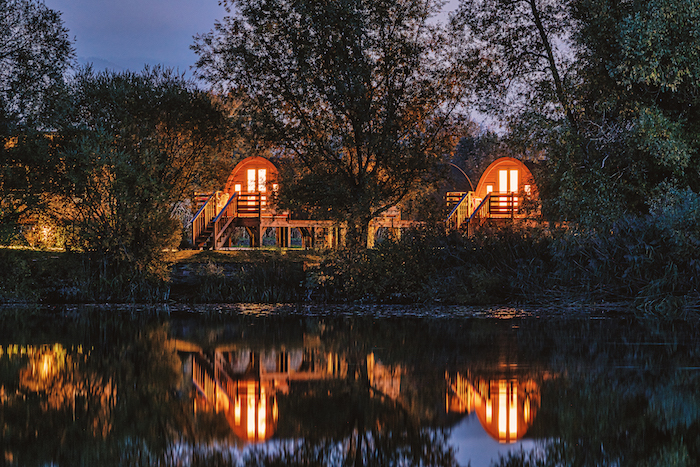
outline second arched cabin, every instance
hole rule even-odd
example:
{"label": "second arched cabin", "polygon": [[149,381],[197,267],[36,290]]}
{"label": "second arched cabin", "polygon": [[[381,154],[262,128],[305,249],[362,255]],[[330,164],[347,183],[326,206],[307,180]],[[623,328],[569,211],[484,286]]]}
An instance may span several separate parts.
{"label": "second arched cabin", "polygon": [[471,228],[475,222],[485,219],[512,219],[528,217],[525,208],[525,201],[537,196],[536,186],[531,172],[523,162],[517,159],[509,157],[502,157],[490,164],[480,178],[475,190],[468,192],[451,192],[447,194],[447,204],[451,208],[446,223],[447,227],[453,229],[462,228],[469,223]]}

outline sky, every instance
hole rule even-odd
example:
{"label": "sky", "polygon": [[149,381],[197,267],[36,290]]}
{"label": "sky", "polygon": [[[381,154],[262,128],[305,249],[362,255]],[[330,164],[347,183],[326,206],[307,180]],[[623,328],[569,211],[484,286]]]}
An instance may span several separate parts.
{"label": "sky", "polygon": [[92,63],[97,70],[108,68],[121,71],[126,69],[141,71],[145,64],[154,65],[160,64],[177,69],[191,78],[196,56],[190,49],[196,34],[208,32],[213,28],[215,20],[223,18],[225,11],[216,0],[44,0],[47,7],[61,12],[64,24],[69,30],[69,35],[73,39],[79,63]]}
{"label": "sky", "polygon": [[[97,71],[107,68],[119,71],[128,69],[134,71],[141,71],[145,64],[154,65],[158,64],[177,69],[192,78],[196,56],[190,48],[194,41],[193,36],[211,31],[216,20],[224,18],[225,10],[216,0],[43,0],[48,7],[61,12],[64,24],[69,30],[80,63],[92,63]],[[448,8],[456,4],[458,0],[450,0]]]}

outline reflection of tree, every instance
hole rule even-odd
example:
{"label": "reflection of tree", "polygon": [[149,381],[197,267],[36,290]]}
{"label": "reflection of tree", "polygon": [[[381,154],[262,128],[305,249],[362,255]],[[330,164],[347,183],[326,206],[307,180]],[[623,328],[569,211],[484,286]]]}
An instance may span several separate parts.
{"label": "reflection of tree", "polygon": [[0,356],[0,443],[3,447],[5,458],[18,465],[44,465],[51,462],[60,465],[103,465],[117,462],[123,454],[125,445],[139,443],[156,456],[169,446],[174,434],[185,430],[188,422],[180,399],[174,391],[181,379],[178,356],[168,342],[165,328],[161,325],[149,325],[130,318],[109,317],[94,321],[93,317],[76,324],[84,345],[28,345],[14,344],[5,347]]}
{"label": "reflection of tree", "polygon": [[541,433],[548,437],[539,453],[513,456],[500,462],[500,466],[532,465],[551,466],[621,466],[700,465],[700,396],[696,390],[700,385],[700,375],[696,369],[700,361],[700,323],[647,322],[634,320],[579,320],[559,323],[538,323],[533,322],[521,327],[522,338],[531,342],[531,351],[550,353],[552,364],[566,371],[566,377],[551,381],[543,387],[542,399],[549,402],[538,415]]}
{"label": "reflection of tree", "polygon": [[289,394],[280,396],[280,412],[285,412],[285,418],[280,417],[279,431],[285,431],[293,439],[303,438],[303,442],[291,448],[287,446],[279,450],[257,449],[251,456],[250,465],[300,464],[305,465],[455,465],[454,453],[447,444],[445,430],[427,427],[396,400],[391,398],[370,382],[373,378],[368,371],[373,366],[368,364],[368,356],[346,355],[348,366],[351,370],[344,379],[315,383],[298,384],[291,386]]}

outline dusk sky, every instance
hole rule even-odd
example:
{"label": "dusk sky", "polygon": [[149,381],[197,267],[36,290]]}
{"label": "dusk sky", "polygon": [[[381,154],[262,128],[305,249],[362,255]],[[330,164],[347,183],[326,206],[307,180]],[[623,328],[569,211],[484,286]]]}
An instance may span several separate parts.
{"label": "dusk sky", "polygon": [[[138,72],[147,63],[151,65],[160,64],[178,69],[191,78],[196,56],[190,49],[194,35],[210,31],[213,27],[215,20],[223,18],[226,10],[214,0],[44,0],[48,7],[61,12],[64,24],[69,29],[80,63],[92,62],[98,71],[107,67],[117,70],[130,69]],[[452,0],[449,4],[457,4],[456,0]]]}

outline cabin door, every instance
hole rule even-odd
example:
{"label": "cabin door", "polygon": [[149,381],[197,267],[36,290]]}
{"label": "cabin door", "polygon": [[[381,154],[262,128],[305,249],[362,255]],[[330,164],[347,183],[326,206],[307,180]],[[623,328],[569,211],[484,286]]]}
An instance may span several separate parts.
{"label": "cabin door", "polygon": [[[247,192],[250,193],[260,192],[260,202],[263,207],[266,203],[266,198],[265,194],[267,185],[266,186],[267,178],[267,170],[264,168],[257,169],[247,169]],[[248,202],[252,204],[252,201]]]}
{"label": "cabin door", "polygon": [[[498,190],[500,194],[509,194],[518,192],[519,178],[519,171],[516,169],[503,169],[499,171],[499,188]],[[508,205],[507,199],[501,198],[500,205],[504,207]],[[514,196],[513,199],[513,209],[518,205],[518,198]]]}

